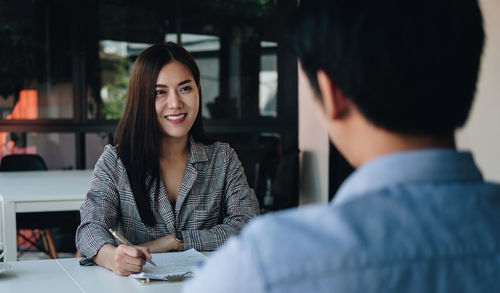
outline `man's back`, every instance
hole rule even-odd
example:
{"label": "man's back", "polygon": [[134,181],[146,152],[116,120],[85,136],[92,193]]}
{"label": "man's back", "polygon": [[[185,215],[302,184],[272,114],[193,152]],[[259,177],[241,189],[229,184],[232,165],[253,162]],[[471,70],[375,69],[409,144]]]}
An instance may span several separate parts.
{"label": "man's back", "polygon": [[[399,153],[375,159],[361,168],[343,184],[334,201],[329,206],[313,206],[275,214],[253,222],[239,239],[230,241],[227,248],[210,259],[205,269],[205,276],[213,278],[214,282],[205,282],[199,279],[191,285],[193,290],[201,283],[207,291],[218,290],[221,283],[225,289],[218,292],[321,292],[500,292],[500,229],[500,186],[484,182],[470,155],[449,150],[434,149]],[[221,281],[226,273],[239,269],[239,276],[233,279]]]}
{"label": "man's back", "polygon": [[317,116],[327,132],[330,140],[351,165],[358,168],[342,185],[331,204],[272,214],[256,220],[244,229],[241,236],[228,242],[227,246],[215,254],[187,287],[188,292],[500,292],[500,185],[485,183],[470,154],[455,151],[455,131],[464,125],[473,102],[484,40],[483,19],[477,0],[376,0],[301,0],[289,28],[292,47],[298,58],[299,99],[306,99],[317,106]]}

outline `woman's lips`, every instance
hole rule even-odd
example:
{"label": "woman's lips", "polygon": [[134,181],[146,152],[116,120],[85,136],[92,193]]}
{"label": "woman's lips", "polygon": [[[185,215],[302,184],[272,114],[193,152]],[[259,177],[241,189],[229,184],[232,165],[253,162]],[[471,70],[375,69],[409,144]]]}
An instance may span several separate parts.
{"label": "woman's lips", "polygon": [[169,115],[164,116],[167,120],[168,121],[174,124],[178,124],[183,122],[186,118],[187,117],[187,113],[181,113],[183,114]]}

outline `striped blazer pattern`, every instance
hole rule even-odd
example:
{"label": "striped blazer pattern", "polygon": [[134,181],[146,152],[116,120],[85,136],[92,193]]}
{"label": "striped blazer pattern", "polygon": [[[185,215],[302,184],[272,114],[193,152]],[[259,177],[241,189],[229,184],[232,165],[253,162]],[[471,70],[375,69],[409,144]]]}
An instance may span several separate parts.
{"label": "striped blazer pattern", "polygon": [[157,222],[155,226],[149,227],[142,223],[130,185],[125,167],[118,156],[116,148],[110,145],[106,146],[94,169],[91,185],[85,201],[80,209],[81,221],[76,234],[76,247],[84,257],[82,263],[90,262],[102,246],[108,243],[118,245],[107,228],[116,229],[132,243],[136,245],[157,239],[168,234],[182,233],[185,249],[194,248],[201,251],[209,251],[220,247],[229,236],[237,234],[248,221],[259,213],[258,202],[253,190],[249,187],[242,165],[233,149],[228,144],[218,142],[208,145],[197,143],[189,136],[190,151],[184,176],[182,181],[174,211],[172,206],[168,200],[166,190],[162,180],[160,180],[160,190],[157,197],[154,192],[156,186],[153,186],[149,201]]}

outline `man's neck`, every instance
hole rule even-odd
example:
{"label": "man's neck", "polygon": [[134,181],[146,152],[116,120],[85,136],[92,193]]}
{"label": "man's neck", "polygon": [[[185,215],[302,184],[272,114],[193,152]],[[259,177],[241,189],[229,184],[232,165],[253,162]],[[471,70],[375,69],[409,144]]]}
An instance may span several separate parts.
{"label": "man's neck", "polygon": [[337,138],[336,145],[343,154],[353,166],[358,167],[375,158],[381,156],[391,153],[430,148],[444,148],[455,149],[454,133],[450,133],[445,135],[419,135],[405,134],[387,130],[374,125],[366,119],[355,108],[349,118],[334,124],[329,124],[330,137]]}
{"label": "man's neck", "polygon": [[455,149],[455,142],[453,134],[436,136],[426,135],[413,135],[396,133],[381,129],[377,129],[377,130],[368,134],[357,143],[361,146],[358,153],[359,155],[355,163],[358,167],[377,157],[391,153],[398,152],[431,148],[444,148]]}

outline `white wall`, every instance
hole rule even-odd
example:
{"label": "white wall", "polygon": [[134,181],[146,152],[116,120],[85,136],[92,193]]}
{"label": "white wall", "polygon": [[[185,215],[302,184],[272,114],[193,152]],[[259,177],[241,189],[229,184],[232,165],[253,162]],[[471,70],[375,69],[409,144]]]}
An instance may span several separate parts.
{"label": "white wall", "polygon": [[486,40],[481,67],[478,89],[470,117],[465,127],[457,132],[456,136],[459,149],[472,151],[476,161],[482,171],[485,178],[493,181],[500,182],[500,0],[479,0],[482,9],[486,34]]}
{"label": "white wall", "polygon": [[[478,164],[486,179],[500,182],[500,0],[480,0],[483,14],[487,39],[483,56],[477,95],[468,122],[465,127],[457,132],[457,144],[459,149],[472,151]],[[328,161],[329,157],[328,142],[328,136],[315,115],[315,108],[310,98],[304,97],[301,93],[306,85],[299,85],[299,125],[299,147],[301,151],[300,198],[300,203],[319,202],[328,202]]]}

